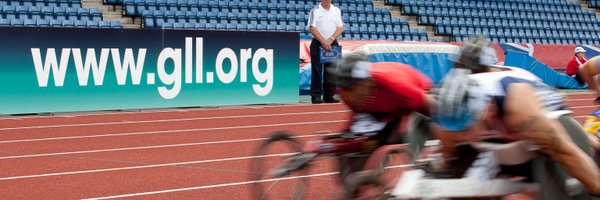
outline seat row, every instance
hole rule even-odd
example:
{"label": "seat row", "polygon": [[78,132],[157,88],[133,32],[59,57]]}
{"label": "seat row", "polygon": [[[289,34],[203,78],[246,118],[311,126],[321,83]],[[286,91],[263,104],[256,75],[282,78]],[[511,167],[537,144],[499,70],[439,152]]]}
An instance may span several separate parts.
{"label": "seat row", "polygon": [[[296,12],[309,13],[314,7],[314,5],[305,4],[289,5],[278,5],[273,7],[265,6],[253,6],[249,5],[233,6],[210,6],[205,4],[196,6],[165,6],[145,4],[132,4],[128,5],[124,5],[125,15],[138,15],[147,10],[179,11],[195,11],[218,12],[226,11],[231,12],[243,12],[247,13],[256,12],[264,10],[270,13],[281,12]],[[389,14],[388,10],[373,7],[373,5],[369,4],[365,6],[344,6],[340,7],[343,13],[357,13],[380,14],[386,14],[385,11]]]}
{"label": "seat row", "polygon": [[70,7],[66,8],[62,7],[41,7],[35,6],[31,7],[19,6],[15,8],[14,6],[0,6],[0,18],[13,19],[48,19],[67,20],[65,19],[74,20],[93,20],[102,21],[102,14],[100,10],[96,8],[80,8]]}
{"label": "seat row", "polygon": [[76,6],[81,7],[81,0],[2,0],[1,2],[0,0],[0,5],[4,5],[25,6],[40,6],[59,7],[74,7]]}
{"label": "seat row", "polygon": [[506,28],[527,29],[550,30],[567,30],[590,31],[596,31],[600,30],[600,24],[596,23],[580,23],[558,22],[541,21],[531,20],[509,20],[505,19],[501,20],[497,19],[487,19],[489,20],[474,18],[476,19],[467,18],[467,20],[461,17],[453,18],[442,18],[438,17],[434,18],[424,16],[419,17],[419,22],[423,24],[437,25],[452,26],[465,27]]}
{"label": "seat row", "polygon": [[529,0],[488,0],[484,1],[472,0],[443,0],[431,1],[409,0],[386,0],[386,4],[407,5],[423,5],[435,7],[475,7],[486,8],[493,7],[491,8],[504,7],[512,7],[516,8],[519,7],[523,8],[542,7],[548,7],[552,6],[557,7],[577,7],[577,3],[560,0],[537,0],[533,1]]}
{"label": "seat row", "polygon": [[[490,39],[501,43],[525,43],[548,44],[575,44],[580,45],[584,44],[589,45],[598,45],[599,43],[595,40],[587,40],[565,39],[546,39],[540,38],[532,39],[513,37],[490,36],[489,37]],[[470,36],[456,36],[456,41],[457,41],[461,42],[465,40]]]}
{"label": "seat row", "polygon": [[413,14],[432,16],[452,17],[461,16],[480,18],[484,18],[503,19],[505,18],[510,19],[529,20],[533,19],[538,20],[544,19],[554,21],[571,21],[590,22],[595,20],[595,13],[590,12],[574,13],[557,13],[535,12],[513,11],[486,10],[480,9],[451,9],[437,8],[431,9],[421,8],[417,10],[413,10],[409,7],[407,7],[405,12]]}
{"label": "seat row", "polygon": [[588,6],[594,8],[600,8],[600,0],[588,0]]}
{"label": "seat row", "polygon": [[119,21],[97,21],[75,20],[57,20],[37,19],[39,20],[28,19],[24,20],[20,19],[0,19],[0,26],[17,26],[40,27],[78,27],[101,28],[122,28],[122,23]]}

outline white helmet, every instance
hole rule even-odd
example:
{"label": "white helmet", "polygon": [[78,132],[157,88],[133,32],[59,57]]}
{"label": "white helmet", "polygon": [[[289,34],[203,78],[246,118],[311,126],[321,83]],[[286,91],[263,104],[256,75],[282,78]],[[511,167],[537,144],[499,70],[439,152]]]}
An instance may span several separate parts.
{"label": "white helmet", "polygon": [[442,127],[451,131],[461,131],[467,129],[480,118],[482,113],[489,103],[490,98],[482,92],[480,85],[474,80],[469,77],[471,73],[470,69],[453,68],[441,82],[441,86],[437,88],[437,106],[433,115],[433,120]]}

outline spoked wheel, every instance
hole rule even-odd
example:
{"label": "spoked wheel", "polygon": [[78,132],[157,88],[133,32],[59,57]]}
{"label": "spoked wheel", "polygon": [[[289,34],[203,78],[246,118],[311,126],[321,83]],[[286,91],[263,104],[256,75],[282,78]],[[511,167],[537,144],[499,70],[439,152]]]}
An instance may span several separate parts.
{"label": "spoked wheel", "polygon": [[[383,153],[378,162],[375,160],[373,161],[379,164],[376,169],[378,174],[379,179],[382,183],[386,189],[392,189],[396,184],[399,178],[406,169],[412,167],[412,163],[411,152],[405,145],[391,145],[382,147]],[[370,167],[368,162],[366,167]],[[368,170],[370,168],[365,168]]]}
{"label": "spoked wheel", "polygon": [[314,154],[302,153],[302,148],[296,140],[292,138],[290,134],[286,132],[274,132],[260,147],[255,153],[254,157],[251,162],[251,177],[253,182],[252,192],[256,200],[286,200],[290,199],[297,200],[303,199],[303,196],[306,191],[308,180],[306,168],[308,162],[315,156]]}
{"label": "spoked wheel", "polygon": [[387,190],[384,183],[381,181],[378,174],[380,173],[375,170],[371,170],[367,171],[363,171],[354,173],[348,176],[346,180],[346,184],[348,188],[339,200],[382,200],[389,199],[391,196],[386,192]]}
{"label": "spoked wheel", "polygon": [[383,199],[389,199],[390,197],[389,191],[392,190],[407,164],[410,163],[412,152],[408,149],[407,145],[401,144],[395,145],[388,145],[380,147],[370,155],[364,166],[363,170],[350,174],[344,181],[345,190],[341,198],[345,200],[356,199],[366,200]]}

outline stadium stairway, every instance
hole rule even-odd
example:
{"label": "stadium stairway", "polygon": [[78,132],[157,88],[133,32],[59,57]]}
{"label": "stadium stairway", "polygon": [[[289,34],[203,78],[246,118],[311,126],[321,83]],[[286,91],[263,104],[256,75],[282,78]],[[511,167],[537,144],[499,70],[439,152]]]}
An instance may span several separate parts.
{"label": "stadium stairway", "polygon": [[419,24],[416,16],[404,15],[400,14],[402,13],[399,6],[391,5],[386,5],[384,1],[385,0],[372,0],[374,7],[382,8],[386,8],[390,10],[391,15],[393,18],[402,19],[408,21],[410,27],[417,29],[421,29],[425,31],[426,32],[429,39],[429,41],[441,41],[445,42],[450,41],[450,36],[436,35],[433,26],[421,25]]}
{"label": "stadium stairway", "polygon": [[572,2],[578,3],[580,4],[582,9],[585,10],[590,10],[595,12],[596,16],[596,18],[599,18],[600,20],[600,8],[599,8],[593,4],[592,5],[592,1],[599,1],[597,0],[568,0]]}
{"label": "stadium stairway", "polygon": [[102,0],[82,0],[82,7],[91,8],[96,8],[100,9],[105,20],[110,21],[121,21],[124,28],[134,29],[135,28],[141,28],[141,20],[135,21],[134,19],[122,16],[123,10],[122,5],[104,5]]}

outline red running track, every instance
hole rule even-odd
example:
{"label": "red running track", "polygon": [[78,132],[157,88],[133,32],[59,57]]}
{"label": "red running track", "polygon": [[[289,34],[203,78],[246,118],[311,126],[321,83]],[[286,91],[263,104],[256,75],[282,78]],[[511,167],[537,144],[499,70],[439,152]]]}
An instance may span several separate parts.
{"label": "red running track", "polygon": [[[249,166],[253,151],[269,132],[280,130],[290,130],[303,142],[319,131],[334,132],[342,127],[349,112],[342,104],[299,104],[289,105],[252,106],[173,110],[149,110],[137,112],[117,112],[71,113],[48,116],[0,116],[0,195],[5,199],[83,199],[90,198],[105,199],[116,198],[139,199],[250,199]],[[308,199],[332,199],[339,192],[332,158],[321,158],[312,166]],[[597,108],[590,103],[594,97],[588,93],[574,93],[567,96],[567,105],[572,108],[578,121],[584,120],[584,115]]]}

